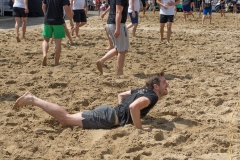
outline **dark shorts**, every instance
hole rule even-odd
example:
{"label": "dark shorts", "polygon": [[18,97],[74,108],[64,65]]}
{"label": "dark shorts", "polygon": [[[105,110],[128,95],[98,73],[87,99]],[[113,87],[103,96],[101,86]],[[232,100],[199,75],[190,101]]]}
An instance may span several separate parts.
{"label": "dark shorts", "polygon": [[29,14],[25,13],[25,8],[13,7],[13,16],[16,17],[28,17],[28,15]]}
{"label": "dark shorts", "polygon": [[143,7],[146,7],[146,1],[145,0],[141,0]]}
{"label": "dark shorts", "polygon": [[212,13],[212,9],[203,9],[203,14],[205,15],[209,14],[210,16]]}
{"label": "dark shorts", "polygon": [[174,15],[162,15],[161,13],[160,18],[160,23],[162,23],[173,22],[174,20]]}
{"label": "dark shorts", "polygon": [[183,5],[182,7],[183,11],[188,12],[190,12],[192,9],[190,5]]}
{"label": "dark shorts", "polygon": [[225,4],[221,4],[219,5],[219,9],[220,9],[224,10],[225,8]]}
{"label": "dark shorts", "polygon": [[83,129],[109,129],[114,127],[115,126],[116,118],[116,112],[114,108],[110,106],[107,105],[103,105],[98,107],[93,110],[89,111],[85,111],[82,113],[82,117],[85,118],[82,122],[83,126]]}
{"label": "dark shorts", "polygon": [[132,13],[129,13],[129,15],[131,19],[132,24],[137,24],[138,22],[138,13],[139,12],[135,11],[135,18],[132,17]]}
{"label": "dark shorts", "polygon": [[157,5],[156,0],[154,0],[154,5],[156,8]]}
{"label": "dark shorts", "polygon": [[74,22],[78,23],[83,22],[87,22],[86,15],[84,9],[79,9],[81,10],[73,10],[74,14],[73,18]]}

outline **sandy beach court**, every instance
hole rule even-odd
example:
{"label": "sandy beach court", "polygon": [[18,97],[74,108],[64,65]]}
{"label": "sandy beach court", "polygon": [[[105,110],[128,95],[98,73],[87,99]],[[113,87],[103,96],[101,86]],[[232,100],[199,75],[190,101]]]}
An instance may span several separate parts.
{"label": "sandy beach court", "polygon": [[[68,45],[66,37],[63,42],[59,66],[54,66],[54,44],[50,45],[48,56],[48,64],[45,68],[41,66],[42,58],[42,16],[36,22],[30,21],[26,34],[26,40],[16,43],[13,28],[14,24],[13,20],[4,21],[5,27],[0,20],[0,116],[0,160],[10,159],[19,160],[33,159],[50,160],[95,160],[99,159],[114,160],[118,159],[145,160],[229,160],[240,160],[240,107],[238,103],[240,99],[240,14],[227,13],[225,18],[221,18],[219,14],[213,13],[212,25],[207,18],[203,26],[201,20],[195,12],[195,18],[189,18],[185,23],[181,12],[178,13],[172,28],[171,44],[159,42],[159,13],[147,12],[144,18],[140,12],[139,26],[136,33],[138,38],[132,38],[130,29],[130,48],[125,60],[124,75],[119,77],[115,76],[116,72],[116,58],[112,58],[103,65],[103,75],[99,75],[95,62],[107,52],[107,39],[103,27],[107,20],[107,15],[103,20],[96,16],[89,16],[87,25],[80,29],[80,38],[73,36],[74,45]],[[143,126],[153,126],[153,132],[138,131],[132,124],[108,130],[84,130],[78,127],[63,127],[54,119],[37,107],[26,106],[18,110],[12,110],[12,105],[19,96],[28,91],[41,98],[60,105],[70,113],[74,113],[85,110],[90,110],[104,103],[116,107],[118,102],[117,97],[118,93],[132,89],[144,87],[147,75],[158,72],[164,70],[169,86],[169,94],[158,102],[155,106],[142,121]]]}

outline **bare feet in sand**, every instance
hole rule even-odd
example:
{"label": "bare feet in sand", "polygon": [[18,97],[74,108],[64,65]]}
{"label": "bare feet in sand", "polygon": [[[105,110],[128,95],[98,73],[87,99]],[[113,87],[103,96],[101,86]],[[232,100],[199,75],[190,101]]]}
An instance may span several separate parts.
{"label": "bare feet in sand", "polygon": [[47,60],[46,56],[44,56],[42,61],[42,65],[45,66],[47,65]]}
{"label": "bare feet in sand", "polygon": [[102,63],[101,61],[98,61],[96,62],[97,68],[100,72],[102,74],[103,74]]}
{"label": "bare feet in sand", "polygon": [[17,109],[23,106],[32,104],[34,96],[34,95],[29,92],[26,92],[25,94],[17,99],[12,108],[13,109]]}
{"label": "bare feet in sand", "polygon": [[21,42],[20,38],[19,37],[18,35],[16,38],[17,42]]}

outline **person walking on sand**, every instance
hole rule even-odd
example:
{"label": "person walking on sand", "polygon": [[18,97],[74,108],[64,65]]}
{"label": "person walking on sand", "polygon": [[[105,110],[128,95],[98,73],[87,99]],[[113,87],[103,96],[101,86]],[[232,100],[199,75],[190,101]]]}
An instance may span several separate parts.
{"label": "person walking on sand", "polygon": [[45,13],[44,21],[44,25],[42,35],[44,38],[42,45],[43,54],[43,58],[42,65],[45,66],[47,65],[47,50],[48,52],[50,37],[51,39],[53,34],[54,35],[55,43],[55,65],[59,65],[59,62],[61,50],[61,44],[62,38],[65,38],[64,24],[65,22],[64,20],[63,7],[65,11],[67,16],[70,21],[70,24],[73,29],[74,25],[72,21],[72,15],[71,8],[68,6],[70,5],[69,0],[43,0],[42,8],[44,15]]}
{"label": "person walking on sand", "polygon": [[103,66],[104,62],[116,55],[117,55],[117,60],[118,66],[117,75],[122,75],[123,73],[124,62],[125,58],[125,54],[127,53],[129,46],[129,42],[128,31],[125,25],[127,19],[128,9],[128,0],[110,0],[110,10],[108,19],[106,27],[108,34],[110,37],[113,43],[114,48],[108,51],[106,55],[101,58],[96,62],[98,70],[99,70],[102,75],[103,73],[102,64]]}
{"label": "person walking on sand", "polygon": [[13,0],[13,15],[15,19],[15,34],[17,42],[20,42],[21,41],[19,37],[19,31],[20,21],[22,18],[22,39],[25,39],[25,35],[27,26],[27,19],[29,11],[28,8],[28,0]]}
{"label": "person walking on sand", "polygon": [[129,0],[129,3],[128,12],[131,19],[131,23],[128,25],[127,26],[128,29],[133,28],[132,31],[132,37],[135,38],[136,38],[136,32],[138,23],[138,19],[140,7],[140,1],[138,0]]}
{"label": "person walking on sand", "polygon": [[13,109],[19,109],[23,106],[30,105],[36,106],[40,108],[47,113],[57,119],[59,123],[63,126],[78,126],[84,129],[108,129],[119,126],[124,126],[125,124],[129,124],[133,123],[137,129],[142,129],[146,131],[151,131],[151,128],[143,128],[140,119],[147,115],[147,114],[162,97],[168,94],[168,90],[167,89],[169,85],[166,80],[163,72],[149,76],[146,82],[146,88],[141,88],[127,91],[119,94],[118,99],[119,104],[114,108],[107,105],[103,105],[98,107],[93,110],[89,111],[85,111],[73,114],[69,114],[65,109],[61,107],[57,104],[51,103],[35,96],[29,92],[27,92],[22,96],[16,100],[15,104],[13,105]]}
{"label": "person walking on sand", "polygon": [[182,7],[184,14],[183,13],[184,17],[184,21],[186,21],[188,15],[192,15],[194,17],[193,13],[192,12],[192,4],[194,4],[193,0],[183,0],[182,3]]}
{"label": "person walking on sand", "polygon": [[225,17],[225,4],[226,0],[220,0],[219,11],[221,15],[221,17]]}
{"label": "person walking on sand", "polygon": [[172,28],[172,24],[174,20],[175,5],[176,5],[181,1],[179,0],[174,1],[172,0],[157,0],[157,3],[160,7],[160,42],[164,41],[163,40],[163,36],[165,24],[167,24],[167,43],[170,43],[170,39],[172,31],[171,28]]}
{"label": "person walking on sand", "polygon": [[209,18],[210,22],[211,25],[212,17],[212,10],[213,0],[202,0],[203,15],[202,18],[202,24],[204,24],[205,19],[207,15],[208,14],[209,14]]}
{"label": "person walking on sand", "polygon": [[83,26],[87,23],[86,12],[87,8],[85,0],[70,0],[70,5],[74,13],[73,18],[73,19],[75,23],[75,25],[73,29],[72,30],[72,37],[74,33],[75,31],[76,37],[80,38],[79,33],[79,28]]}

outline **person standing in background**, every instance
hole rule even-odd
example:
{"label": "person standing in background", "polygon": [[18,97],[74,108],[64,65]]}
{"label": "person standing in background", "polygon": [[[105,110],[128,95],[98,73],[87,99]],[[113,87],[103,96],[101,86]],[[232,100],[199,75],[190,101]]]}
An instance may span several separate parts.
{"label": "person standing in background", "polygon": [[15,33],[17,42],[20,42],[21,41],[19,37],[19,31],[20,21],[22,18],[22,39],[25,39],[25,36],[27,24],[27,19],[29,11],[28,8],[28,0],[13,0],[13,15],[15,19]]}

